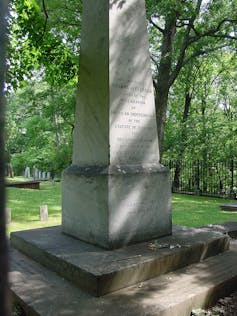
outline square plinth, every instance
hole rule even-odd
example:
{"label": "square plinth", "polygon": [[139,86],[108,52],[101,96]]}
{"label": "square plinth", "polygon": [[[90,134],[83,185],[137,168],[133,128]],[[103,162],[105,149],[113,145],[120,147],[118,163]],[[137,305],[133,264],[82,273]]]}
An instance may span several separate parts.
{"label": "square plinth", "polygon": [[126,245],[151,239],[171,234],[172,230],[171,217],[171,194],[169,177],[169,173],[166,168],[159,166],[152,166],[143,168],[134,166],[125,167],[120,166],[104,168],[97,167],[93,168],[81,168],[77,166],[71,166],[63,172],[62,217],[62,226],[64,232],[85,241],[110,249],[118,248]]}

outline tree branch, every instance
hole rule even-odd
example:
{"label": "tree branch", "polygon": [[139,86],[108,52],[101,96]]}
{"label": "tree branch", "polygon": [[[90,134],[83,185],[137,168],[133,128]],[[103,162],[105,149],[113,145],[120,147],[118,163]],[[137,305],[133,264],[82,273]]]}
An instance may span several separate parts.
{"label": "tree branch", "polygon": [[47,23],[49,17],[46,9],[45,0],[42,0],[43,11],[45,16],[45,21],[42,34],[41,35],[39,39],[37,40],[36,45],[38,45],[40,41],[42,41],[43,38],[46,31]]}
{"label": "tree branch", "polygon": [[170,77],[169,84],[170,86],[173,84],[177,77],[183,65],[184,60],[186,52],[186,50],[189,44],[190,34],[190,32],[193,28],[194,22],[198,14],[199,14],[202,1],[203,0],[198,0],[197,5],[195,11],[193,15],[189,20],[189,21],[183,41],[180,51],[179,57],[175,68],[171,74]]}
{"label": "tree branch", "polygon": [[208,54],[215,51],[223,48],[227,46],[226,44],[218,46],[205,50],[200,50],[196,52],[186,59],[183,63],[183,65],[185,65],[191,60],[196,57],[197,57]]}
{"label": "tree branch", "polygon": [[164,29],[163,29],[156,24],[152,19],[152,18],[151,16],[149,22],[159,31],[163,34],[164,34]]}
{"label": "tree branch", "polygon": [[220,38],[224,39],[237,40],[237,37],[226,34],[222,34],[224,35],[214,35],[211,37],[216,38]]}
{"label": "tree branch", "polygon": [[227,22],[230,23],[237,23],[237,19],[230,19],[224,18],[226,19],[221,20],[216,27],[216,28],[211,29],[203,33],[199,33],[195,30],[194,30],[196,34],[195,36],[190,37],[189,42],[189,44],[191,44],[197,41],[202,37],[206,37],[211,36],[209,37],[214,37],[217,32],[220,31],[221,28],[223,24]]}

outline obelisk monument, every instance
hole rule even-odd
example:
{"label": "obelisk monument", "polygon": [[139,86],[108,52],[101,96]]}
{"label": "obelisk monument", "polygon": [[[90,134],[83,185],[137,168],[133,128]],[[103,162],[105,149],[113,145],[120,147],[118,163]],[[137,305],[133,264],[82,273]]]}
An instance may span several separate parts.
{"label": "obelisk monument", "polygon": [[130,244],[170,234],[172,230],[171,219],[171,194],[168,170],[159,164],[159,152],[152,79],[147,32],[144,0],[83,0],[83,7],[79,79],[79,86],[76,111],[72,165],[63,172],[62,219],[63,232],[88,242],[107,248],[117,248]]}

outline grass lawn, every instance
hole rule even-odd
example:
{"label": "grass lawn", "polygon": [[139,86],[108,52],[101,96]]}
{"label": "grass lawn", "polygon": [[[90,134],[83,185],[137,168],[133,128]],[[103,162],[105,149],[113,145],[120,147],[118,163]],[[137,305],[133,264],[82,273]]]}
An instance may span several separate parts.
{"label": "grass lawn", "polygon": [[6,180],[8,182],[20,182],[29,181],[31,180],[32,182],[33,178],[26,178],[22,176],[18,176],[13,178],[7,177]]}
{"label": "grass lawn", "polygon": [[[19,230],[30,229],[49,226],[53,226],[61,224],[61,183],[45,182],[40,183],[40,190],[27,189],[8,187],[6,191],[7,191],[7,207],[11,208],[11,213],[12,219],[11,224],[8,225],[8,233]],[[39,211],[40,205],[44,205],[46,204],[48,205],[48,209],[49,217],[47,222],[41,222],[39,219]]]}
{"label": "grass lawn", "polygon": [[217,223],[231,221],[237,221],[237,212],[225,212],[220,209],[219,205],[224,204],[231,203],[235,203],[236,201],[228,199],[217,198],[201,196],[195,196],[179,194],[172,194],[172,216],[173,224],[177,225],[192,226],[200,226],[204,225]]}
{"label": "grass lawn", "polygon": [[[7,207],[11,208],[12,212],[12,222],[8,226],[8,233],[19,230],[30,229],[49,226],[60,225],[61,223],[61,183],[46,182],[42,182],[40,186],[40,190],[13,188],[11,187],[7,188]],[[225,212],[220,209],[218,205],[225,203],[233,203],[233,200],[194,196],[179,194],[173,194],[172,199],[172,214],[173,224],[189,226],[198,226],[227,221],[237,221],[237,212]],[[48,204],[49,219],[46,223],[39,220],[39,207],[44,204]]]}

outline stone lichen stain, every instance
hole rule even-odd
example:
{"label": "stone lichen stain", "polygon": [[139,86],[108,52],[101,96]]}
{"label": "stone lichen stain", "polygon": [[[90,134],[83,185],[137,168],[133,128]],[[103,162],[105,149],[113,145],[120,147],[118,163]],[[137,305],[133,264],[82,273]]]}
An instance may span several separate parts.
{"label": "stone lichen stain", "polygon": [[112,9],[113,7],[113,6],[117,5],[118,10],[119,9],[122,9],[124,5],[126,2],[126,0],[111,0],[110,3],[109,8]]}

